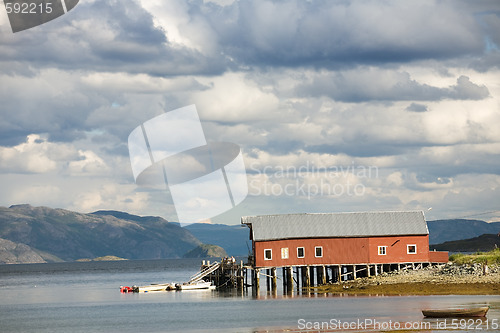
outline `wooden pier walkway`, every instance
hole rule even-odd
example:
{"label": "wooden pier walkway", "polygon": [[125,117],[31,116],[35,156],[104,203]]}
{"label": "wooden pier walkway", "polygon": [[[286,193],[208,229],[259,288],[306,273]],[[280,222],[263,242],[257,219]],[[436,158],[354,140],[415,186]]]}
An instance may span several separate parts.
{"label": "wooden pier walkway", "polygon": [[298,291],[305,287],[315,286],[331,283],[341,283],[345,281],[352,280],[362,277],[376,276],[380,274],[397,270],[413,270],[420,269],[439,264],[430,262],[414,263],[370,264],[315,265],[317,266],[298,266],[270,267],[256,268],[251,265],[251,257],[248,263],[244,264],[242,260],[238,263],[234,258],[222,258],[221,262],[202,261],[201,271],[192,277],[190,281],[198,281],[203,280],[212,282],[218,288],[233,288],[242,289],[250,287],[255,291],[260,290],[261,277],[265,279],[267,291],[276,291],[280,279],[284,293],[291,293],[296,287]]}

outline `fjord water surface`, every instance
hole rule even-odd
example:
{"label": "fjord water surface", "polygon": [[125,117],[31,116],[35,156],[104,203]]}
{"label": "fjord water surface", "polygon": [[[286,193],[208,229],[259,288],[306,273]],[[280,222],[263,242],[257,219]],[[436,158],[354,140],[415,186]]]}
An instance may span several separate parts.
{"label": "fjord water surface", "polygon": [[493,319],[500,320],[500,296],[351,296],[308,294],[283,295],[279,289],[275,295],[267,293],[264,282],[258,297],[249,288],[249,292],[227,291],[194,291],[123,294],[118,291],[121,285],[145,285],[153,283],[184,282],[199,269],[201,259],[168,259],[106,262],[83,262],[48,264],[0,265],[0,332],[187,332],[252,332],[266,330],[298,330],[320,323],[328,323],[330,329],[337,330],[332,324],[350,323],[368,320],[384,323],[393,322],[407,323],[422,322],[421,308],[487,305],[492,306],[488,315],[489,325]]}

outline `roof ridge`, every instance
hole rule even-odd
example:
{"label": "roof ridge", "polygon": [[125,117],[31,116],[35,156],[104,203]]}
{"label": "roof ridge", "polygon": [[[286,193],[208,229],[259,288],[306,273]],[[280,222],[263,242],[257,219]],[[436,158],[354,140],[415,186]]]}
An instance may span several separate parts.
{"label": "roof ridge", "polygon": [[297,213],[275,214],[271,214],[253,215],[249,215],[243,216],[240,218],[257,217],[261,217],[282,216],[286,216],[309,215],[331,215],[354,214],[366,214],[389,213],[424,213],[424,211],[422,210],[407,210],[401,211],[395,210],[391,210],[389,211],[369,211],[347,212],[331,212],[327,213],[323,212],[303,213]]}
{"label": "roof ridge", "polygon": [[245,216],[241,218],[241,223],[251,226],[254,240],[264,240],[298,238],[335,237],[362,237],[404,235],[428,235],[428,230],[423,211],[373,211],[363,212],[286,214],[251,216]]}

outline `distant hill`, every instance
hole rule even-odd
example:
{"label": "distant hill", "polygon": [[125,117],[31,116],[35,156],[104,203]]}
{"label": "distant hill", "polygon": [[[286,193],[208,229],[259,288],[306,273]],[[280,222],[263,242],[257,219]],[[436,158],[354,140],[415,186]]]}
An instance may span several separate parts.
{"label": "distant hill", "polygon": [[216,245],[207,244],[203,244],[186,253],[183,257],[186,258],[199,258],[220,257],[227,257],[228,255],[225,250],[221,247]]}
{"label": "distant hill", "polygon": [[[123,212],[110,210],[84,214],[61,209],[53,209],[45,207],[35,207],[28,205],[15,205],[8,208],[0,206],[0,240],[0,262],[37,262],[72,261],[83,258],[95,258],[110,255],[128,259],[180,258],[203,243],[221,246],[229,256],[247,256],[251,246],[249,238],[249,229],[240,225],[206,224],[192,224],[182,228],[177,222],[169,222],[160,217],[150,216],[138,216]],[[500,230],[500,222],[487,223],[482,220],[446,220],[428,221],[430,244],[440,244],[445,242],[467,239],[485,234],[497,234]],[[472,251],[476,251],[477,245],[471,245]],[[452,247],[444,250],[454,251]],[[485,238],[478,241],[486,241]]]}
{"label": "distant hill", "polygon": [[442,220],[428,221],[427,223],[429,231],[429,244],[436,244],[457,240],[467,239],[485,234],[497,234],[500,230],[500,222],[489,223],[478,220],[456,219],[452,219],[448,220]]}
{"label": "distant hill", "polygon": [[125,213],[113,211],[102,211],[89,214],[83,214],[61,209],[53,209],[45,207],[35,207],[28,205],[15,205],[8,208],[0,206],[0,237],[18,243],[27,245],[35,251],[42,251],[56,256],[66,261],[71,261],[82,258],[94,258],[109,255],[130,259],[178,258],[202,243],[188,231],[159,217],[141,217]]}
{"label": "distant hill", "polygon": [[46,261],[37,253],[27,245],[0,238],[0,263],[3,264],[31,263],[45,263]]}
{"label": "distant hill", "polygon": [[103,257],[92,258],[94,259],[88,258],[84,258],[76,260],[76,261],[81,262],[100,261],[118,261],[127,260],[127,259],[114,256],[101,256]]}
{"label": "distant hill", "polygon": [[251,247],[251,243],[249,239],[249,228],[245,226],[237,225],[211,224],[201,223],[194,223],[183,228],[188,230],[197,238],[202,242],[206,244],[214,244],[223,247],[230,256],[247,256]]}
{"label": "distant hill", "polygon": [[445,242],[440,244],[430,245],[431,250],[435,249],[439,251],[462,252],[476,252],[478,251],[485,252],[493,250],[496,246],[500,246],[500,237],[496,234],[483,234],[483,235],[469,239],[452,241]]}
{"label": "distant hill", "polygon": [[[189,225],[183,228],[190,231],[197,238],[204,243],[219,245],[225,249],[229,255],[236,256],[244,256],[248,255],[248,248],[252,248],[249,239],[249,228],[238,225],[208,224],[202,224],[198,223]],[[448,241],[465,239],[485,234],[497,234],[500,230],[500,222],[489,223],[477,220],[454,219],[456,220],[445,220],[427,221],[429,232],[429,244],[436,244]]]}

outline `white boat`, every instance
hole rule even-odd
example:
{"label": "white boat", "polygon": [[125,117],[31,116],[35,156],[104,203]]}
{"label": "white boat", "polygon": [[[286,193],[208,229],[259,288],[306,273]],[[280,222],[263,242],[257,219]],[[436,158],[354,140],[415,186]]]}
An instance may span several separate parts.
{"label": "white boat", "polygon": [[174,284],[170,284],[169,283],[165,284],[152,284],[148,286],[142,286],[138,287],[138,292],[147,292],[162,291],[175,290],[176,288]]}
{"label": "white boat", "polygon": [[211,282],[200,281],[198,282],[192,283],[176,284],[177,290],[201,290],[199,289],[211,290],[215,289],[215,285],[212,285]]}

